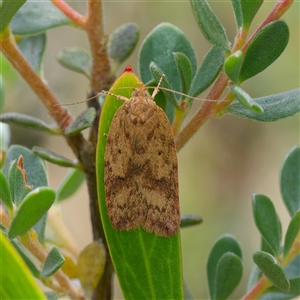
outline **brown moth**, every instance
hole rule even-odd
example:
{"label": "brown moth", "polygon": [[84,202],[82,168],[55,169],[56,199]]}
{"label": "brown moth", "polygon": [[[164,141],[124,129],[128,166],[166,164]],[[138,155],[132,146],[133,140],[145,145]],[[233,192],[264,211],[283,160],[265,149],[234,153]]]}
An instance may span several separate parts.
{"label": "brown moth", "polygon": [[153,232],[159,236],[168,237],[177,233],[179,229],[180,221],[178,181],[178,165],[173,133],[168,119],[164,111],[154,102],[154,98],[158,92],[161,80],[151,96],[141,81],[134,90],[132,98],[120,96],[115,97],[126,102],[117,110],[114,116],[108,134],[104,160],[105,164],[104,174],[106,201],[109,218],[114,228],[118,230],[130,230],[142,227],[149,233]]}

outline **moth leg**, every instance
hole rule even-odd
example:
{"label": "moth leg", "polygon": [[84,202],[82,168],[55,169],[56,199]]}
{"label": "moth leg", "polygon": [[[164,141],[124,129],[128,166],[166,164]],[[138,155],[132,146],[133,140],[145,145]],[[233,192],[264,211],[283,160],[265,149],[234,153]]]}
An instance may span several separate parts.
{"label": "moth leg", "polygon": [[117,99],[126,101],[130,100],[130,99],[126,97],[121,95],[117,95],[112,93],[111,92],[102,90],[102,92],[100,93],[116,97]]}
{"label": "moth leg", "polygon": [[159,88],[162,81],[165,76],[164,74],[163,74],[160,79],[157,86],[155,88],[151,96],[151,97],[153,100],[159,91]]}

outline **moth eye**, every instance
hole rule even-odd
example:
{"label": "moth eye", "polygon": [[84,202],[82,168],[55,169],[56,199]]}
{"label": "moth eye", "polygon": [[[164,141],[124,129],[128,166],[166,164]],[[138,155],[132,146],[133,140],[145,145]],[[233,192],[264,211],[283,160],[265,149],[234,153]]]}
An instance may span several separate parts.
{"label": "moth eye", "polygon": [[158,150],[158,154],[159,156],[163,153],[162,152],[161,150]]}
{"label": "moth eye", "polygon": [[148,97],[149,96],[147,92],[145,92],[144,95],[146,97]]}
{"label": "moth eye", "polygon": [[122,153],[121,149],[118,149],[118,153],[121,154]]}

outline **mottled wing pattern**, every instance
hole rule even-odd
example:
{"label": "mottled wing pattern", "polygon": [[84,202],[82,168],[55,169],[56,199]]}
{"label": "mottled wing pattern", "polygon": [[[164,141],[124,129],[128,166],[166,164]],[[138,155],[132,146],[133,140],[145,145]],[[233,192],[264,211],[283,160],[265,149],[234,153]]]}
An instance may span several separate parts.
{"label": "mottled wing pattern", "polygon": [[152,232],[165,237],[175,234],[179,229],[180,220],[178,186],[178,170],[177,157],[172,130],[164,111],[153,102],[149,108],[142,106],[146,117],[142,121],[131,112],[131,99],[119,108],[114,117],[108,134],[105,155],[105,166],[104,175],[107,207],[110,220],[114,228],[121,230],[131,230],[141,226],[148,232]]}

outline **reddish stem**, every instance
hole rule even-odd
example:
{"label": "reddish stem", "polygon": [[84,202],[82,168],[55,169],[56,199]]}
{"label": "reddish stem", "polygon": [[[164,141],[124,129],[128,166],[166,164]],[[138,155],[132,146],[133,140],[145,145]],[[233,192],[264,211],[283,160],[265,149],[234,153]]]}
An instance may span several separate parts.
{"label": "reddish stem", "polygon": [[249,292],[249,293],[245,295],[242,299],[243,300],[253,300],[258,299],[267,288],[272,285],[270,281],[265,277],[262,277],[252,288]]}
{"label": "reddish stem", "polygon": [[83,29],[85,29],[86,23],[86,18],[82,15],[77,12],[65,2],[62,0],[51,0],[52,3],[69,18],[77,25]]}

